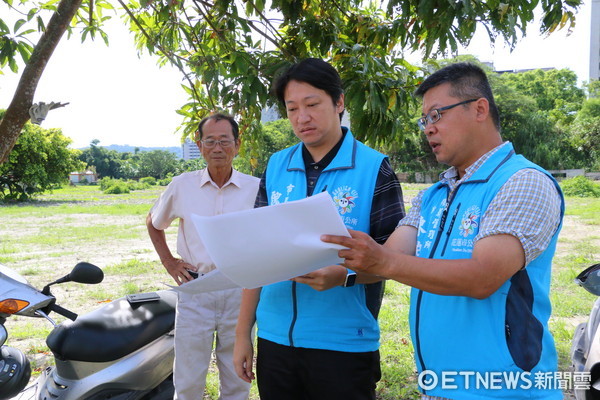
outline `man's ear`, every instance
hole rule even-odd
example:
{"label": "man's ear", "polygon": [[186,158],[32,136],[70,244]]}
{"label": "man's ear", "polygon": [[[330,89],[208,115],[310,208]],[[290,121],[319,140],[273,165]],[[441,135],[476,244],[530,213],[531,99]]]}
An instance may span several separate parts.
{"label": "man's ear", "polygon": [[477,121],[481,122],[488,118],[489,116],[489,103],[487,99],[482,97],[475,102],[476,112],[476,117]]}
{"label": "man's ear", "polygon": [[345,98],[343,92],[340,96],[340,97],[336,103],[336,110],[338,114],[345,110]]}
{"label": "man's ear", "polygon": [[194,133],[194,139],[193,139],[196,143],[199,149],[202,150],[202,146],[200,134],[199,130],[196,130]]}

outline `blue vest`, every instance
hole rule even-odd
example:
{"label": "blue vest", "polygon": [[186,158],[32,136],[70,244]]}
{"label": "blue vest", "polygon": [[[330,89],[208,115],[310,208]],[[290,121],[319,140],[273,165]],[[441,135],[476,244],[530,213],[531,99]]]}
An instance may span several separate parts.
{"label": "blue vest", "polygon": [[[535,390],[536,372],[552,374],[557,370],[557,354],[548,326],[551,309],[549,294],[552,256],[553,258],[560,226],[546,250],[516,274],[489,297],[482,300],[461,296],[441,296],[412,288],[410,320],[411,331],[418,371],[428,370],[439,379],[439,383],[425,392],[429,395],[463,400],[504,399],[562,399],[562,394],[557,390]],[[503,184],[518,170],[532,168],[544,172],[553,180],[562,199],[562,194],[556,181],[546,172],[520,155],[516,155],[511,144],[506,144],[495,152],[471,177],[457,187],[452,198],[448,199],[449,187],[440,182],[429,188],[423,197],[416,256],[435,259],[470,259],[473,249],[473,239],[478,235],[481,218]],[[441,379],[450,370],[451,383],[442,388]],[[477,389],[475,374],[482,378]],[[564,199],[561,208],[564,214]]]}
{"label": "blue vest", "polygon": [[[257,313],[258,337],[289,346],[350,352],[364,352],[377,350],[379,346],[379,330],[377,322],[366,306],[364,285],[360,284],[348,288],[338,287],[319,292],[304,284],[287,281],[262,287]],[[315,186],[314,193],[329,191],[347,228],[369,233],[372,199],[380,166],[385,156],[357,141],[348,130],[336,156],[322,172]],[[266,190],[270,205],[306,198],[307,186],[304,161],[302,155],[302,142],[271,156],[266,171]]]}

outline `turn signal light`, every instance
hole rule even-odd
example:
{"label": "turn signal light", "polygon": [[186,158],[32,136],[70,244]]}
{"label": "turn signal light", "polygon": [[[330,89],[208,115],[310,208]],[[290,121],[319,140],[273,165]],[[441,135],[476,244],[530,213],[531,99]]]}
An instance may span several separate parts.
{"label": "turn signal light", "polygon": [[7,314],[14,314],[20,311],[28,306],[29,302],[21,300],[15,299],[7,299],[0,301],[0,313]]}

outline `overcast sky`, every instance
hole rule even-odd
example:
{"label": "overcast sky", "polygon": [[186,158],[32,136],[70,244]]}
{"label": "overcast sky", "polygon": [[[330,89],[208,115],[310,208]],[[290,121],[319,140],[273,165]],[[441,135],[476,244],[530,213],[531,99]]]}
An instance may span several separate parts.
{"label": "overcast sky", "polygon": [[[174,111],[188,100],[181,86],[182,73],[171,67],[157,67],[155,59],[145,55],[141,59],[137,57],[131,36],[121,24],[115,23],[108,30],[111,45],[107,48],[101,40],[89,41],[82,45],[77,34],[68,40],[64,37],[51,59],[39,84],[34,101],[57,102],[70,102],[68,106],[51,111],[42,126],[46,128],[61,128],[64,134],[73,140],[72,148],[86,147],[94,139],[100,139],[100,145],[127,144],[134,146],[180,146],[179,134],[174,133],[182,118]],[[558,68],[569,68],[576,72],[581,80],[587,80],[589,69],[590,0],[584,0],[584,5],[577,16],[577,26],[569,37],[565,31],[556,32],[547,38],[539,36],[538,24],[531,24],[527,37],[520,42],[512,54],[500,42],[492,49],[482,28],[474,38],[471,45],[461,53],[475,54],[481,61],[492,61],[497,70],[553,67]],[[7,108],[18,82],[18,76],[6,68],[5,75],[0,75],[0,108]]]}

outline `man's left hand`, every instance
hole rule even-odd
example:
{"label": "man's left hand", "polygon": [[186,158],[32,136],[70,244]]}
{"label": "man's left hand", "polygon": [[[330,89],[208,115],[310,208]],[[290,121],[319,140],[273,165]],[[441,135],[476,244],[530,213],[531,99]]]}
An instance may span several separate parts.
{"label": "man's left hand", "polygon": [[347,269],[342,266],[336,265],[325,267],[304,275],[293,278],[290,280],[300,283],[306,284],[318,291],[322,291],[330,289],[334,287],[343,285],[345,281],[347,273]]}

